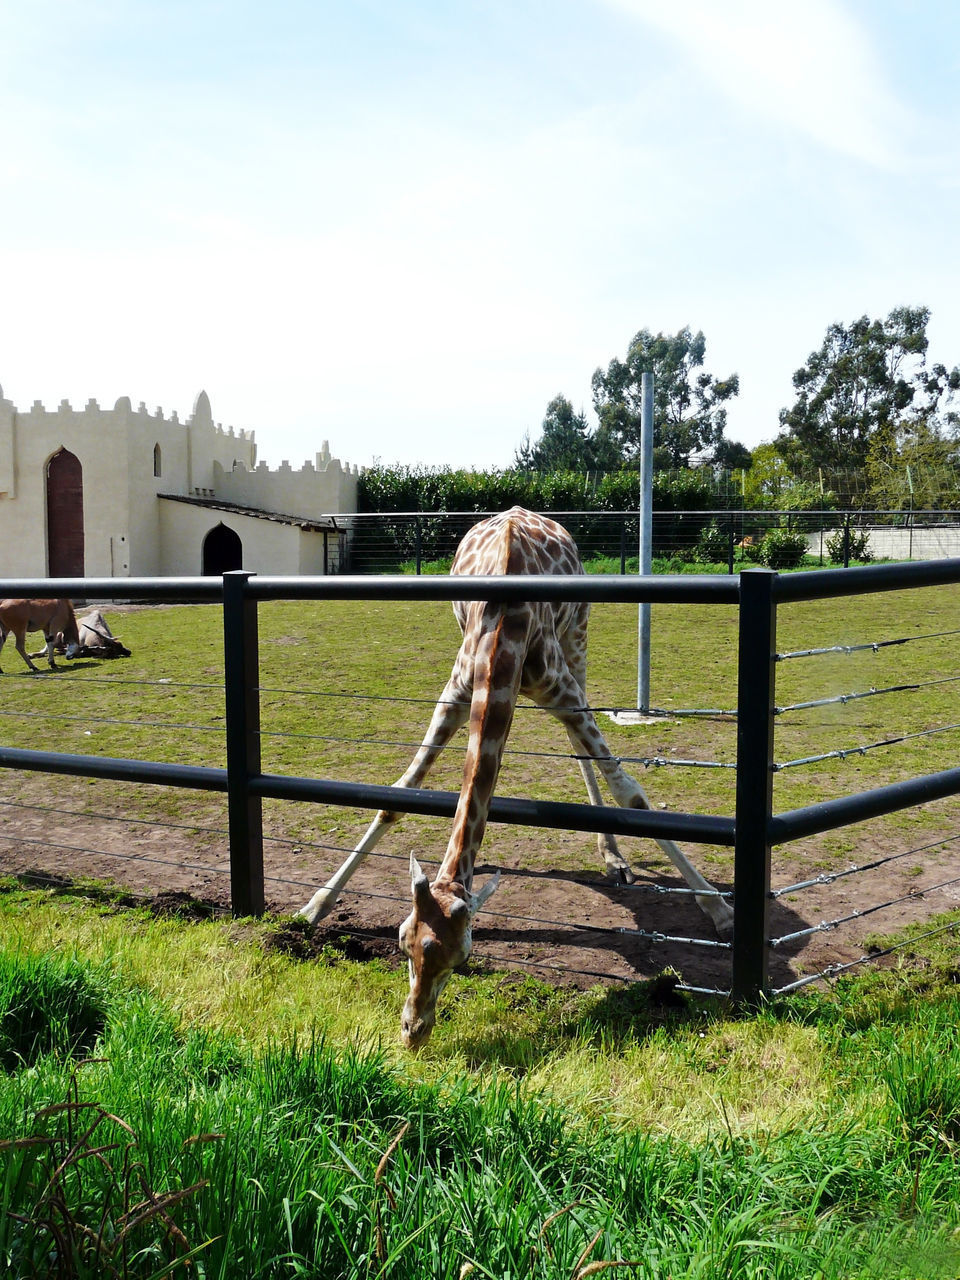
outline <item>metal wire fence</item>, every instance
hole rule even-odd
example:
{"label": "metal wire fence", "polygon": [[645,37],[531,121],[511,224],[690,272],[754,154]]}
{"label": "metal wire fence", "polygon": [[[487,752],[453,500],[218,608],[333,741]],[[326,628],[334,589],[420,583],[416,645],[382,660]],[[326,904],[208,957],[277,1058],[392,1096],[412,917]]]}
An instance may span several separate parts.
{"label": "metal wire fence", "polygon": [[[807,510],[655,510],[652,518],[654,558],[673,571],[695,563],[724,566],[730,574],[761,561],[775,568],[799,565],[805,557],[813,564],[848,564],[862,559],[907,561],[960,555],[960,511],[928,510],[841,510],[827,507]],[[343,526],[340,571],[353,574],[408,572],[445,574],[459,542],[470,527],[489,512],[398,512],[394,513],[363,513],[339,518]],[[640,516],[636,511],[566,511],[548,512],[573,534],[585,563],[610,572],[637,572]],[[764,540],[773,532],[797,535],[795,547],[779,535],[772,549]]]}
{"label": "metal wire fence", "polygon": [[[0,747],[0,767],[195,789],[226,796],[226,826],[179,824],[182,830],[229,844],[229,865],[217,859],[176,864],[230,883],[223,893],[237,914],[259,914],[265,903],[264,844],[287,839],[263,832],[263,802],[269,799],[319,803],[451,817],[458,797],[448,792],[400,789],[363,783],[263,772],[260,761],[262,699],[298,695],[344,698],[338,691],[275,688],[260,679],[257,604],[266,600],[343,599],[641,600],[736,605],[739,611],[738,701],[736,709],[718,714],[737,717],[735,814],[731,819],[695,813],[604,808],[509,797],[493,799],[491,821],[675,839],[734,848],[734,935],[732,943],[643,928],[604,929],[589,920],[490,910],[489,919],[598,936],[602,934],[730,952],[730,986],[714,989],[749,1003],[770,992],[769,959],[779,948],[906,900],[907,894],[771,938],[769,907],[783,895],[805,890],[807,882],[771,889],[771,852],[775,846],[960,792],[960,769],[949,769],[783,813],[774,813],[772,782],[776,770],[845,753],[842,748],[805,760],[777,762],[773,746],[776,718],[819,702],[776,704],[776,671],[785,660],[838,652],[838,646],[777,653],[777,609],[792,602],[960,582],[960,560],[785,575],[757,570],[733,578],[696,576],[462,579],[438,577],[376,578],[260,578],[240,571],[218,579],[0,582],[3,595],[55,594],[87,598],[193,599],[221,604],[224,628],[224,682],[184,683],[179,687],[225,693],[223,724],[163,721],[165,729],[222,733],[225,768]],[[870,871],[894,857],[921,856],[927,845],[809,880],[811,886]],[[91,851],[102,857],[159,865],[165,859],[153,852],[126,852],[104,845]],[[943,631],[841,647],[848,652],[953,635]],[[639,894],[691,893],[671,886],[638,884],[631,889]],[[689,767],[731,767],[731,762],[669,759],[669,763]],[[357,894],[400,903],[404,897],[364,888]],[[349,849],[330,842],[311,847],[337,856]],[[901,735],[850,749],[860,751],[905,740]],[[923,890],[932,895],[958,883],[955,876]],[[667,763],[664,758],[633,756],[623,760],[651,765]],[[891,695],[916,686],[904,684],[868,692]],[[315,883],[286,878],[281,883],[308,889]],[[530,960],[529,967],[550,970],[553,962]],[[836,695],[841,703],[861,693]],[[116,821],[151,823],[126,816]],[[930,733],[960,729],[950,724]],[[357,740],[332,734],[339,743]]]}

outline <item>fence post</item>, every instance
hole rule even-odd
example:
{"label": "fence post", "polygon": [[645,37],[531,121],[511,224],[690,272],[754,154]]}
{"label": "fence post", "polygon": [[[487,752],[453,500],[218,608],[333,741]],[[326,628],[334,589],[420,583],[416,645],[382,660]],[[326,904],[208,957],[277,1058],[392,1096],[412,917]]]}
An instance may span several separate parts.
{"label": "fence post", "polygon": [[[654,374],[645,370],[641,379],[642,400],[641,409],[641,486],[638,571],[641,576],[652,572],[652,505],[654,406]],[[650,673],[651,605],[649,601],[641,601],[638,606],[638,654],[637,711],[648,712],[650,703]]]}
{"label": "fence post", "polygon": [[231,905],[234,916],[262,915],[264,908],[262,804],[260,797],[251,794],[248,785],[250,777],[261,773],[260,736],[258,631],[257,603],[246,595],[245,587],[252,574],[244,569],[223,573],[223,601],[228,818],[231,876]]}
{"label": "fence post", "polygon": [[819,530],[819,561],[821,568],[823,564],[824,542],[824,535],[825,531],[824,527],[826,518],[822,504],[820,509]]}
{"label": "fence post", "polygon": [[776,631],[775,572],[753,568],[740,574],[736,815],[732,996],[741,1003],[756,1003],[767,989],[771,849],[769,841],[769,822],[772,815]]}
{"label": "fence post", "polygon": [[728,526],[727,550],[728,556],[728,574],[733,576],[735,569],[735,526],[734,517],[731,515],[729,519]]}
{"label": "fence post", "polygon": [[421,574],[422,562],[422,531],[420,518],[418,516],[415,521],[415,539],[416,573],[417,577]]}

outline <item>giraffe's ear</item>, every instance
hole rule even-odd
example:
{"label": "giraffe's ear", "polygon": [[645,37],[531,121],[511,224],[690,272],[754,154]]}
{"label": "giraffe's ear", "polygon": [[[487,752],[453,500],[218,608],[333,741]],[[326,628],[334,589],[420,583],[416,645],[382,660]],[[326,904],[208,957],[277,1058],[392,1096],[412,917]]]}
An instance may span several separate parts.
{"label": "giraffe's ear", "polygon": [[425,908],[430,896],[429,880],[411,851],[410,862],[411,888],[414,901],[421,909]]}
{"label": "giraffe's ear", "polygon": [[499,886],[501,872],[498,869],[495,873],[477,893],[472,896],[471,902],[472,914],[476,914]]}

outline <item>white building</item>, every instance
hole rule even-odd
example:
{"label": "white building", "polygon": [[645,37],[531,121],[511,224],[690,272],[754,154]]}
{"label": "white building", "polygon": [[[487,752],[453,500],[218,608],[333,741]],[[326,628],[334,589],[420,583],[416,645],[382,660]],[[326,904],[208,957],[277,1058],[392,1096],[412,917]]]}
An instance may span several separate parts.
{"label": "white building", "polygon": [[126,396],[107,411],[92,400],[80,411],[64,401],[52,412],[36,401],[28,412],[19,412],[0,392],[0,577],[120,577],[214,573],[241,567],[264,573],[285,574],[337,572],[346,517],[356,510],[357,471],[330,457],[328,446],[297,471],[284,462],[275,471],[257,463],[254,433],[214,425],[207,393],[201,391],[186,424],[175,414],[149,413],[143,403],[135,412]]}

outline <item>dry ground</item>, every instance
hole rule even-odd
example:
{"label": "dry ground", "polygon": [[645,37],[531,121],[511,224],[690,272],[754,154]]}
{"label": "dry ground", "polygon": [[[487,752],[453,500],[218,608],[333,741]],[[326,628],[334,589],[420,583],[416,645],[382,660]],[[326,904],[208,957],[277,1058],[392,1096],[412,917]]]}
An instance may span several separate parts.
{"label": "dry ground", "polygon": [[[490,826],[479,878],[500,867],[504,878],[474,931],[474,960],[488,967],[520,967],[545,980],[589,985],[601,978],[635,980],[675,966],[690,985],[725,989],[729,984],[729,952],[683,942],[683,938],[713,938],[711,928],[689,896],[653,894],[641,887],[614,886],[605,879],[588,835],[549,832],[555,858],[538,856],[539,830]],[[113,884],[164,909],[230,908],[229,860],[225,836],[50,810],[76,810],[85,799],[74,780],[37,776],[25,780],[19,800],[41,808],[17,808],[4,813],[0,872],[56,885],[92,879]],[[773,987],[859,957],[868,950],[872,933],[890,932],[960,904],[960,884],[924,896],[920,888],[960,876],[960,850],[950,843],[916,860],[889,864],[863,876],[853,876],[775,901],[771,910],[771,936],[781,936],[895,899],[904,899],[883,911],[788,943],[772,952],[770,974]],[[396,928],[407,911],[409,841],[400,825],[355,876],[334,913],[315,930],[315,945],[335,945],[356,957],[381,956],[397,959]],[[308,845],[267,841],[265,853],[266,895],[269,910],[284,914],[301,906],[337,861],[329,850],[312,850]],[[788,884],[810,877],[810,858],[797,852],[777,859],[775,883]],[[677,887],[678,879],[650,845],[654,870],[648,883]],[[223,826],[224,815],[209,807],[203,825]],[[856,851],[859,862],[870,856],[870,842],[861,840]],[[637,929],[668,935],[660,942],[636,934]],[[346,835],[346,814],[337,814],[337,829]],[[357,813],[354,834],[362,834],[363,818]],[[721,877],[717,887],[732,887]]]}

